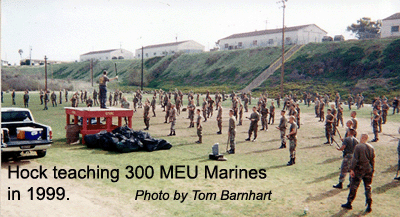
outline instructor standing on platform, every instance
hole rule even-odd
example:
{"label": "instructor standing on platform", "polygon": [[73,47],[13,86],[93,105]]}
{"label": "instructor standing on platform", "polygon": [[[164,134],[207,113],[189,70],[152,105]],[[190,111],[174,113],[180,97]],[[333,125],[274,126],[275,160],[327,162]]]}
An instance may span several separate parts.
{"label": "instructor standing on platform", "polygon": [[107,71],[105,70],[104,69],[103,74],[100,78],[99,82],[99,86],[100,102],[100,108],[106,109],[107,93],[107,82],[117,79],[118,79],[118,76],[114,77],[115,78],[109,79],[107,76]]}

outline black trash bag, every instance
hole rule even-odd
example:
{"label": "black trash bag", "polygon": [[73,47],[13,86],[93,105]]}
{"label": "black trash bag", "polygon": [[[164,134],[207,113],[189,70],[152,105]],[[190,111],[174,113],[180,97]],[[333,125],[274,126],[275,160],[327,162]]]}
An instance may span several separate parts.
{"label": "black trash bag", "polygon": [[100,138],[100,147],[104,150],[110,151],[114,151],[116,150],[116,146],[119,141],[112,133],[104,133],[106,134],[102,134]]}
{"label": "black trash bag", "polygon": [[84,139],[85,143],[88,148],[100,148],[99,142],[100,140],[100,135],[98,134],[94,134],[90,135],[85,135]]}
{"label": "black trash bag", "polygon": [[144,142],[144,140],[147,139],[153,139],[147,132],[139,131],[133,131],[133,137],[138,138],[143,144]]}
{"label": "black trash bag", "polygon": [[114,136],[115,137],[120,141],[125,140],[128,138],[123,135],[119,133],[115,133]]}
{"label": "black trash bag", "polygon": [[158,144],[157,149],[158,150],[168,150],[172,148],[172,145],[167,141],[163,139],[161,139]]}
{"label": "black trash bag", "polygon": [[157,147],[158,141],[154,139],[144,139],[143,142],[143,146],[144,150],[149,151],[147,152],[151,152],[157,150]]}
{"label": "black trash bag", "polygon": [[117,143],[117,144],[116,148],[118,152],[125,153],[136,151],[140,150],[142,148],[138,145],[137,140],[128,139],[127,140],[123,140]]}

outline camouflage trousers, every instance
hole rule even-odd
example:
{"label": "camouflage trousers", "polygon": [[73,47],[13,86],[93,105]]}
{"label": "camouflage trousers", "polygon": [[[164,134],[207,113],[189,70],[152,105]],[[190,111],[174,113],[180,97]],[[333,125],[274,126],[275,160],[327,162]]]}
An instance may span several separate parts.
{"label": "camouflage trousers", "polygon": [[343,158],[342,164],[341,166],[341,170],[339,178],[339,182],[342,183],[345,181],[345,176],[346,178],[347,173],[349,173],[349,170],[352,158],[353,155],[351,154],[346,154]]}
{"label": "camouflage trousers", "polygon": [[144,117],[144,123],[147,129],[148,127],[149,129],[149,125],[150,119],[149,117]]}
{"label": "camouflage trousers", "polygon": [[280,130],[280,134],[281,142],[282,144],[286,144],[286,129],[284,130]]}
{"label": "camouflage trousers", "polygon": [[249,139],[254,131],[254,139],[258,138],[257,137],[258,125],[257,123],[251,123],[248,131]]}
{"label": "camouflage trousers", "polygon": [[328,142],[331,143],[333,142],[332,135],[332,127],[326,126],[325,129],[325,135],[327,139]]}
{"label": "camouflage trousers", "polygon": [[173,120],[171,123],[170,131],[171,129],[171,131],[175,131],[176,120]]}
{"label": "camouflage trousers", "polygon": [[261,119],[262,129],[268,129],[268,127],[267,116],[262,116]]}
{"label": "camouflage trousers", "polygon": [[295,158],[297,143],[297,138],[293,138],[295,139],[289,139],[289,146],[290,158]]}
{"label": "camouflage trousers", "polygon": [[230,148],[233,149],[235,149],[236,141],[235,143],[235,138],[236,132],[231,132],[230,135],[229,140],[230,144]]}
{"label": "camouflage trousers", "polygon": [[354,179],[353,176],[350,181],[350,191],[348,197],[348,202],[351,203],[352,203],[356,196],[358,187],[359,187],[361,180],[363,181],[365,190],[366,202],[367,203],[372,203],[371,192],[371,185],[373,177],[373,172],[364,173],[360,173],[356,172]]}
{"label": "camouflage trousers", "polygon": [[222,118],[221,118],[217,120],[217,126],[218,124],[219,131],[222,131]]}
{"label": "camouflage trousers", "polygon": [[202,127],[201,125],[198,129],[197,127],[197,134],[199,138],[202,138]]}

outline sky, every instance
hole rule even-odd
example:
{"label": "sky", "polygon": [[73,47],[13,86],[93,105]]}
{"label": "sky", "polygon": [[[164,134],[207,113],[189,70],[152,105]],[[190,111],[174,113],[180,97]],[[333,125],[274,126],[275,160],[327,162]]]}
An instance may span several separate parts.
{"label": "sky", "polygon": [[[32,59],[43,59],[45,55],[51,60],[66,61],[72,61],[79,60],[79,55],[91,51],[122,48],[133,52],[142,46],[173,42],[187,40],[193,40],[205,46],[206,51],[214,47],[217,41],[232,34],[258,30],[282,28],[282,4],[275,0],[136,0],[1,0],[1,60],[8,60],[11,64],[18,63],[21,58],[18,50],[23,49],[22,58],[29,58],[29,51],[31,46]],[[287,0],[286,5],[285,27],[309,24],[315,24],[326,31],[331,36],[343,34],[347,40],[355,37],[346,31],[346,27],[362,17],[369,17],[373,20],[383,19],[395,13],[400,12],[400,0]]]}

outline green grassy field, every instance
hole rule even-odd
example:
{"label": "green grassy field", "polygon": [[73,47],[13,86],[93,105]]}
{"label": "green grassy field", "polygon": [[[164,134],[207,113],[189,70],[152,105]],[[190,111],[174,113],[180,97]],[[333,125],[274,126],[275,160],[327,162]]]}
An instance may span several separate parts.
{"label": "green grassy field", "polygon": [[[70,103],[52,107],[44,112],[37,93],[31,93],[30,107],[37,122],[49,125],[53,128],[54,142],[46,157],[32,160],[48,167],[56,166],[66,168],[84,168],[88,165],[94,166],[99,165],[103,168],[118,168],[121,172],[119,182],[113,183],[109,180],[77,180],[91,189],[102,193],[98,196],[114,198],[132,209],[132,215],[150,209],[154,209],[151,215],[164,216],[360,216],[364,215],[364,190],[361,184],[352,211],[345,211],[340,208],[340,204],[345,203],[349,189],[338,190],[331,187],[338,182],[341,153],[332,146],[322,145],[325,141],[323,125],[314,118],[313,107],[302,106],[302,124],[299,130],[296,165],[289,167],[285,166],[289,158],[289,149],[280,149],[279,131],[275,128],[280,119],[277,111],[275,124],[269,127],[269,131],[260,132],[256,142],[246,142],[249,121],[244,119],[244,125],[237,127],[237,147],[235,155],[224,155],[228,160],[224,162],[207,160],[213,143],[220,143],[220,151],[224,152],[227,139],[227,134],[229,99],[223,103],[223,135],[217,135],[216,112],[211,119],[203,124],[203,144],[194,144],[197,139],[195,128],[188,129],[189,123],[186,112],[182,112],[177,121],[176,137],[167,137],[170,125],[163,123],[165,112],[158,106],[156,110],[157,117],[150,120],[150,133],[153,137],[166,139],[174,146],[169,151],[137,152],[122,154],[95,149],[89,149],[82,145],[67,145],[65,137],[65,116],[63,106],[70,106]],[[393,180],[397,167],[396,139],[381,134],[381,141],[373,144],[376,152],[376,170],[373,182],[373,212],[367,216],[398,216],[399,210],[398,199],[400,195],[400,182]],[[126,173],[126,165],[139,166],[153,165],[156,175],[160,174],[159,165],[188,165],[191,170],[197,165],[199,169],[199,177],[195,179],[183,179],[165,180],[156,176],[151,179],[136,179],[128,180],[123,177]],[[194,190],[200,190],[204,192],[215,192],[219,195],[222,190],[240,192],[252,190],[256,192],[272,192],[271,201],[232,201],[212,200],[193,200]],[[266,169],[267,179],[206,179],[202,177],[205,165],[228,169],[238,168],[251,169]],[[172,194],[176,190],[189,193],[188,199],[183,203],[171,200],[165,201],[134,201],[135,192],[140,189],[155,192],[163,191]],[[372,131],[369,122],[371,108],[367,106],[359,111],[359,132],[366,132],[372,137]],[[388,123],[383,127],[384,133],[398,137],[397,130],[400,124],[400,115],[390,115]],[[133,116],[133,126],[135,130],[143,129],[142,108]],[[9,107],[11,103],[10,94],[5,94],[3,107]],[[17,93],[17,107],[23,107],[22,94]],[[345,106],[344,120],[349,120],[349,111]],[[339,127],[340,133],[344,135],[344,128]],[[306,207],[309,211],[307,215],[303,214]],[[128,101],[133,98],[128,94]],[[250,116],[246,112],[243,117]],[[252,104],[257,103],[254,98]]]}

